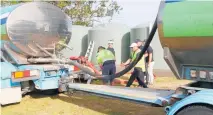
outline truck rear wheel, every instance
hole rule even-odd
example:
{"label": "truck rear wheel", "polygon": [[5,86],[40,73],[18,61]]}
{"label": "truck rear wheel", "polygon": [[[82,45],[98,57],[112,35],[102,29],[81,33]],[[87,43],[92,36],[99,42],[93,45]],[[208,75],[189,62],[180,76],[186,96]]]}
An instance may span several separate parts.
{"label": "truck rear wheel", "polygon": [[178,112],[177,115],[212,115],[213,113],[213,108],[212,108],[205,106],[197,105],[193,105],[195,106],[190,106]]}
{"label": "truck rear wheel", "polygon": [[42,94],[47,95],[57,95],[58,93],[58,89],[50,89],[48,90],[42,91]]}

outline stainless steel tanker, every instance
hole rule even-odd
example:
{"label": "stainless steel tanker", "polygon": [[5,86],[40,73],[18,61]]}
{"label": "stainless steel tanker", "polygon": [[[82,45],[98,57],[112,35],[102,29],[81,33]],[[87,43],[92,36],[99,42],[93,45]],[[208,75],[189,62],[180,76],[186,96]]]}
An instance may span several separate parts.
{"label": "stainless steel tanker", "polygon": [[70,18],[61,10],[59,8],[47,3],[43,2],[29,2],[31,3],[27,3],[10,6],[1,8],[1,42],[6,43],[12,50],[21,55],[27,58],[32,57],[47,57],[48,55],[40,50],[38,47],[39,46],[47,50],[54,49],[54,46],[56,46],[56,50],[60,50],[64,47],[59,47],[56,43],[61,42],[68,44],[71,38],[71,29],[72,23]]}

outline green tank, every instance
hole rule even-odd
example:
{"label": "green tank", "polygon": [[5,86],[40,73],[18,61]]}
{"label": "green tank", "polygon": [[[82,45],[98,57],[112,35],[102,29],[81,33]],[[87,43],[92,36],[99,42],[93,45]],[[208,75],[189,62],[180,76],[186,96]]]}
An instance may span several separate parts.
{"label": "green tank", "polygon": [[213,1],[194,1],[180,0],[176,0],[176,2],[163,3],[160,7],[158,17],[158,31],[161,44],[164,50],[164,57],[167,63],[173,72],[178,78],[182,78],[186,77],[184,71],[184,67],[190,66],[191,67],[213,67],[213,60],[212,62],[213,56]]}

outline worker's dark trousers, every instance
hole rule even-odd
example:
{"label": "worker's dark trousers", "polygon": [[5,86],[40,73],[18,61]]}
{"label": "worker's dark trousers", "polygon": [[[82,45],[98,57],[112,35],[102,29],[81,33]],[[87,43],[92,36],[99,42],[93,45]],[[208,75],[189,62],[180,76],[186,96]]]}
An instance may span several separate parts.
{"label": "worker's dark trousers", "polygon": [[146,84],[148,84],[149,80],[148,67],[148,63],[144,64],[146,65],[145,68],[146,69],[145,72],[146,80]]}
{"label": "worker's dark trousers", "polygon": [[[112,75],[116,73],[116,69],[115,62],[114,60],[108,60],[110,61],[105,61],[103,65],[102,71],[102,75]],[[111,78],[103,79],[104,84],[105,83],[108,83],[110,81],[111,82],[115,79],[113,78],[109,77]]]}
{"label": "worker's dark trousers", "polygon": [[142,87],[147,88],[147,86],[144,82],[144,73],[143,73],[141,68],[135,67],[133,72],[132,75],[131,75],[129,80],[126,86],[126,87],[130,87],[135,79],[136,78],[140,86],[144,86]]}

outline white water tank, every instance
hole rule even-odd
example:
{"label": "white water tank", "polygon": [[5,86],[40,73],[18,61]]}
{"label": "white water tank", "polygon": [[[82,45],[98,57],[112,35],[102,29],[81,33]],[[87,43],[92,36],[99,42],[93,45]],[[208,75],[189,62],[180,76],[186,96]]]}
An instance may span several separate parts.
{"label": "white water tank", "polygon": [[84,56],[86,52],[88,45],[88,31],[90,28],[91,27],[87,27],[78,25],[73,25],[72,28],[72,38],[68,44],[69,48],[70,47],[74,49],[70,50],[68,48],[64,49],[61,51],[65,57],[69,58],[71,56]]}
{"label": "white water tank", "polygon": [[88,33],[89,41],[94,41],[95,43],[94,51],[92,55],[92,62],[95,64],[97,64],[96,58],[97,50],[99,46],[104,46],[106,49],[108,46],[108,42],[109,40],[113,40],[114,41],[114,45],[113,46],[115,50],[116,60],[116,64],[120,64],[120,63],[125,61],[129,58],[129,54],[130,36],[130,32],[129,34],[130,29],[126,25],[115,23],[111,23],[107,24],[102,24],[92,28],[93,29],[90,29]]}
{"label": "white water tank", "polygon": [[142,24],[138,25],[136,27],[132,28],[130,34],[131,38],[130,43],[136,42],[134,41],[137,39],[143,40],[148,38],[149,32],[149,25],[147,24]]}

